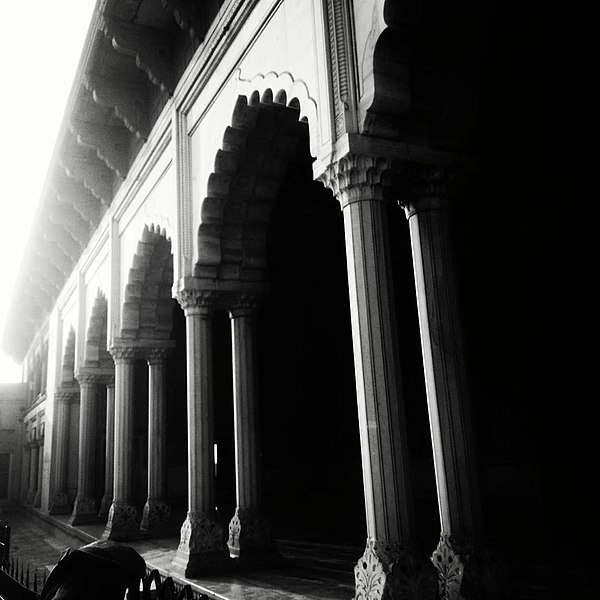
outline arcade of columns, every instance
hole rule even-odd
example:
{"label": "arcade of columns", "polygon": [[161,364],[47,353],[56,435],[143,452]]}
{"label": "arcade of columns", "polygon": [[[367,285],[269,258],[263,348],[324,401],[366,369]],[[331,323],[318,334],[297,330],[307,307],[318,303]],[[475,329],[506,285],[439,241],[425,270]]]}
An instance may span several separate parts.
{"label": "arcade of columns", "polygon": [[[410,230],[441,529],[440,542],[431,559],[437,569],[440,597],[456,599],[465,567],[458,554],[463,544],[481,538],[482,527],[471,454],[467,384],[449,237],[450,177],[443,167],[407,165],[398,175],[405,182],[393,201],[385,179],[394,166],[391,161],[350,154],[328,168],[321,180],[339,199],[344,219],[368,540],[365,551],[355,567],[356,600],[383,598],[387,590],[402,589],[406,570],[399,567],[409,559],[414,532],[403,407],[388,245],[387,202],[400,201],[405,211]],[[187,576],[221,567],[232,557],[259,561],[277,555],[266,523],[261,516],[256,408],[255,341],[255,312],[263,290],[256,287],[226,289],[221,285],[188,277],[177,296],[186,318],[188,462],[188,510],[173,566]],[[114,362],[114,373],[82,369],[75,374],[80,385],[60,388],[55,395],[57,410],[56,480],[50,514],[70,513],[67,492],[68,404],[80,398],[79,454],[77,495],[70,520],[74,526],[106,519],[105,539],[124,540],[142,534],[159,535],[173,523],[166,499],[165,448],[165,361],[173,342],[133,342],[119,338],[110,349]],[[237,509],[230,523],[227,547],[215,511],[213,406],[211,372],[211,311],[216,307],[230,311],[232,338]],[[149,378],[148,459],[148,494],[140,524],[132,498],[132,469],[134,362],[141,357],[147,361]],[[100,387],[106,390],[106,459],[105,490],[99,513],[93,496],[95,435],[95,405]],[[28,503],[41,488],[40,440],[31,441]]]}

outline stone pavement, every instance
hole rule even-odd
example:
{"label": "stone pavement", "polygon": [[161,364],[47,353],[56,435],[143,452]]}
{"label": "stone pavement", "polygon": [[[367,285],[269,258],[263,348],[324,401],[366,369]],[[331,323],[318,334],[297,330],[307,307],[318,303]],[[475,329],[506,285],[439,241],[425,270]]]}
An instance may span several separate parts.
{"label": "stone pavement", "polygon": [[[354,595],[353,565],[362,552],[361,548],[346,546],[331,546],[309,542],[289,542],[277,540],[285,560],[282,566],[262,572],[256,571],[186,579],[171,573],[171,561],[178,545],[178,537],[153,540],[140,540],[127,542],[145,558],[148,568],[157,568],[163,576],[171,575],[179,583],[189,583],[196,592],[203,593],[216,600],[350,600]],[[1,516],[11,524],[11,554],[35,566],[50,568],[56,563],[62,551],[68,547],[76,548],[100,538],[104,525],[73,527],[68,524],[68,517],[48,517],[30,509],[17,508]]]}

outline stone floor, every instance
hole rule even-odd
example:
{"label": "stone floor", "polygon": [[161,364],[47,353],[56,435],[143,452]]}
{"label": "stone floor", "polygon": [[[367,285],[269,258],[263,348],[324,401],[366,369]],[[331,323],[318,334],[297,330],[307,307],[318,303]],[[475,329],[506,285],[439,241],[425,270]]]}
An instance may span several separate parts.
{"label": "stone floor", "polygon": [[[350,600],[354,594],[353,565],[362,552],[361,548],[346,546],[331,546],[309,542],[289,542],[278,539],[278,545],[285,560],[283,565],[263,572],[257,571],[211,577],[185,579],[170,573],[171,561],[179,541],[176,537],[157,540],[141,540],[129,542],[144,558],[149,568],[157,568],[164,575],[171,574],[178,582],[190,584],[195,591],[206,594],[213,599],[226,600]],[[66,546],[76,548],[100,538],[104,529],[103,525],[74,528],[68,524],[68,517],[50,517],[36,513],[29,509],[16,509],[1,516],[12,525],[11,555],[36,566],[51,569]]]}
{"label": "stone floor", "polygon": [[[183,579],[171,574],[178,582],[190,584],[194,590],[217,600],[350,600],[354,597],[353,567],[363,548],[352,546],[334,546],[312,542],[278,540],[278,544],[285,561],[283,565],[263,572],[259,571],[190,579]],[[0,516],[10,522],[12,530],[11,554],[41,568],[51,569],[66,546],[76,548],[100,538],[104,528],[102,525],[74,528],[68,525],[68,517],[48,517],[28,509],[15,509]],[[593,571],[588,568],[580,571],[571,567],[561,568],[529,563],[511,564],[511,595],[506,600],[600,600],[600,596]],[[170,574],[171,561],[178,544],[178,536],[159,540],[141,540],[130,542],[145,559],[148,567],[159,569],[164,576]]]}

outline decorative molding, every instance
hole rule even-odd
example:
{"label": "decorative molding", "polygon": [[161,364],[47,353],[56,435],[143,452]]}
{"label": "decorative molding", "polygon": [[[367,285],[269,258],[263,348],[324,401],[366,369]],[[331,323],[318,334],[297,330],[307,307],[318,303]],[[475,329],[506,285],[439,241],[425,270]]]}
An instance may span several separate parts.
{"label": "decorative molding", "polygon": [[177,295],[177,299],[187,317],[189,315],[199,314],[203,315],[208,313],[209,309],[213,306],[215,298],[215,292],[192,289],[183,289],[178,291]]}
{"label": "decorative molding", "polygon": [[172,14],[178,27],[183,31],[187,31],[192,40],[200,41],[199,31],[201,26],[202,16],[195,3],[186,2],[185,0],[161,0],[161,5],[163,9]]}
{"label": "decorative molding", "polygon": [[383,564],[379,558],[375,550],[376,541],[372,539],[368,539],[364,553],[354,568],[355,582],[355,596],[354,600],[382,600],[386,587],[387,574]]}
{"label": "decorative molding", "polygon": [[95,75],[89,74],[83,77],[83,84],[88,91],[90,91],[95,102],[101,105],[112,108],[116,117],[121,120],[127,129],[139,139],[146,141],[149,134],[149,126],[147,122],[147,102],[145,89],[130,82],[110,80]]}
{"label": "decorative molding", "polygon": [[136,359],[139,353],[138,348],[131,346],[114,345],[108,350],[113,357],[115,363],[122,362],[131,362]]}
{"label": "decorative molding", "polygon": [[163,31],[156,29],[119,21],[102,16],[98,24],[99,28],[111,42],[113,48],[118,52],[133,58],[137,67],[145,73],[152,84],[158,87],[161,93],[171,97],[174,89],[174,74],[175,70],[172,63],[172,49],[173,41],[171,37]]}

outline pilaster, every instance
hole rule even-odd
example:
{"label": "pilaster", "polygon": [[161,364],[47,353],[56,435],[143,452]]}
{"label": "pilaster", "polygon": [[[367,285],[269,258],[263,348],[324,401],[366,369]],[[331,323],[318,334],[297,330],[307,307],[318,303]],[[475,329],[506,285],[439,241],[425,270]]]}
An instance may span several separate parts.
{"label": "pilaster", "polygon": [[179,546],[173,562],[174,569],[187,577],[206,571],[213,571],[224,566],[229,559],[224,541],[222,528],[216,516],[214,465],[214,414],[212,382],[212,326],[211,317],[212,293],[185,289],[177,294],[186,318],[186,345],[187,398],[188,432],[188,514],[182,527]]}
{"label": "pilaster", "polygon": [[33,502],[34,507],[41,507],[41,501],[43,478],[43,458],[44,438],[43,434],[37,439],[38,447],[38,453],[37,476],[36,491],[35,496]]}

